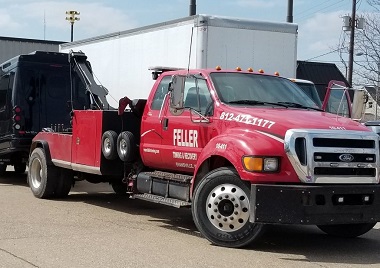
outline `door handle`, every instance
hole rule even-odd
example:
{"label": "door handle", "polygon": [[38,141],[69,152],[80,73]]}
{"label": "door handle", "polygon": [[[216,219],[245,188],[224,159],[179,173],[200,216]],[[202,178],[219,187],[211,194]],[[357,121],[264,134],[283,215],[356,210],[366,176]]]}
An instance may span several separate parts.
{"label": "door handle", "polygon": [[163,121],[163,130],[167,130],[168,128],[168,118],[164,118]]}

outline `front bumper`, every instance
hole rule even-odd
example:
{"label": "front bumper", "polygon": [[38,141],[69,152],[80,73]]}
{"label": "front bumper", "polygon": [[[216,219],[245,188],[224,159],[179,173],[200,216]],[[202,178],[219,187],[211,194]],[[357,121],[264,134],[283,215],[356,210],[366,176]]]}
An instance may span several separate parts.
{"label": "front bumper", "polygon": [[380,222],[380,185],[377,184],[371,185],[275,185],[251,184],[251,198],[250,221],[258,223],[289,224],[311,224],[315,225],[338,224],[347,224],[376,222]]}

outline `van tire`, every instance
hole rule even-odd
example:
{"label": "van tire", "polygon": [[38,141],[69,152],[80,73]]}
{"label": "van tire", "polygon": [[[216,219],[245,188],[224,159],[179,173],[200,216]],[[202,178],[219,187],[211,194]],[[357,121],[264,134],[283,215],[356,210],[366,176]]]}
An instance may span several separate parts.
{"label": "van tire", "polygon": [[104,157],[108,160],[113,160],[117,158],[116,144],[117,138],[117,133],[114,131],[111,130],[104,132],[102,136],[102,152]]}
{"label": "van tire", "polygon": [[3,163],[1,163],[0,166],[0,176],[1,176],[5,175],[7,167],[7,165]]}
{"label": "van tire", "polygon": [[48,165],[45,152],[42,148],[35,148],[32,153],[29,159],[29,167],[27,179],[30,187],[35,197],[40,198],[47,198],[54,197],[54,193],[57,180],[59,174],[59,170],[56,166],[52,165]]}
{"label": "van tire", "polygon": [[135,158],[137,150],[135,142],[134,136],[131,132],[127,131],[122,131],[119,135],[117,139],[117,153],[121,161],[126,162],[132,162]]}
{"label": "van tire", "polygon": [[14,169],[15,173],[22,174],[26,171],[26,164],[24,163],[17,163],[19,164],[14,164]]}

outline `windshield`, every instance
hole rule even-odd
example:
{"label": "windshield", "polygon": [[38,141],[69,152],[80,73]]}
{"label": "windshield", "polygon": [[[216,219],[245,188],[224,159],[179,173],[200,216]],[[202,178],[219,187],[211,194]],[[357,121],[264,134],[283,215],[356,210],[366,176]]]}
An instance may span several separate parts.
{"label": "windshield", "polygon": [[216,73],[211,73],[210,75],[220,100],[225,103],[240,105],[243,104],[247,104],[256,102],[256,104],[285,103],[292,103],[307,107],[318,108],[318,107],[297,85],[287,79],[279,77],[244,73],[227,73],[220,72]]}

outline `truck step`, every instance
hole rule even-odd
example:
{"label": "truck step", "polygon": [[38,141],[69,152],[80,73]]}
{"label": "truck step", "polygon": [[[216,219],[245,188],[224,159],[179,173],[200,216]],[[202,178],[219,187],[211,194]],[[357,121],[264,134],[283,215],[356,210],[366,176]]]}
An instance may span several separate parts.
{"label": "truck step", "polygon": [[191,181],[192,177],[191,175],[176,174],[174,173],[159,171],[154,171],[152,172],[143,172],[147,175],[151,177],[160,179],[165,180],[175,181],[183,183],[188,183]]}
{"label": "truck step", "polygon": [[185,207],[190,207],[192,203],[188,202],[179,200],[178,199],[168,198],[152,194],[145,193],[143,194],[136,194],[131,197],[134,198],[139,199],[151,202],[157,203],[174,207],[178,208]]}

